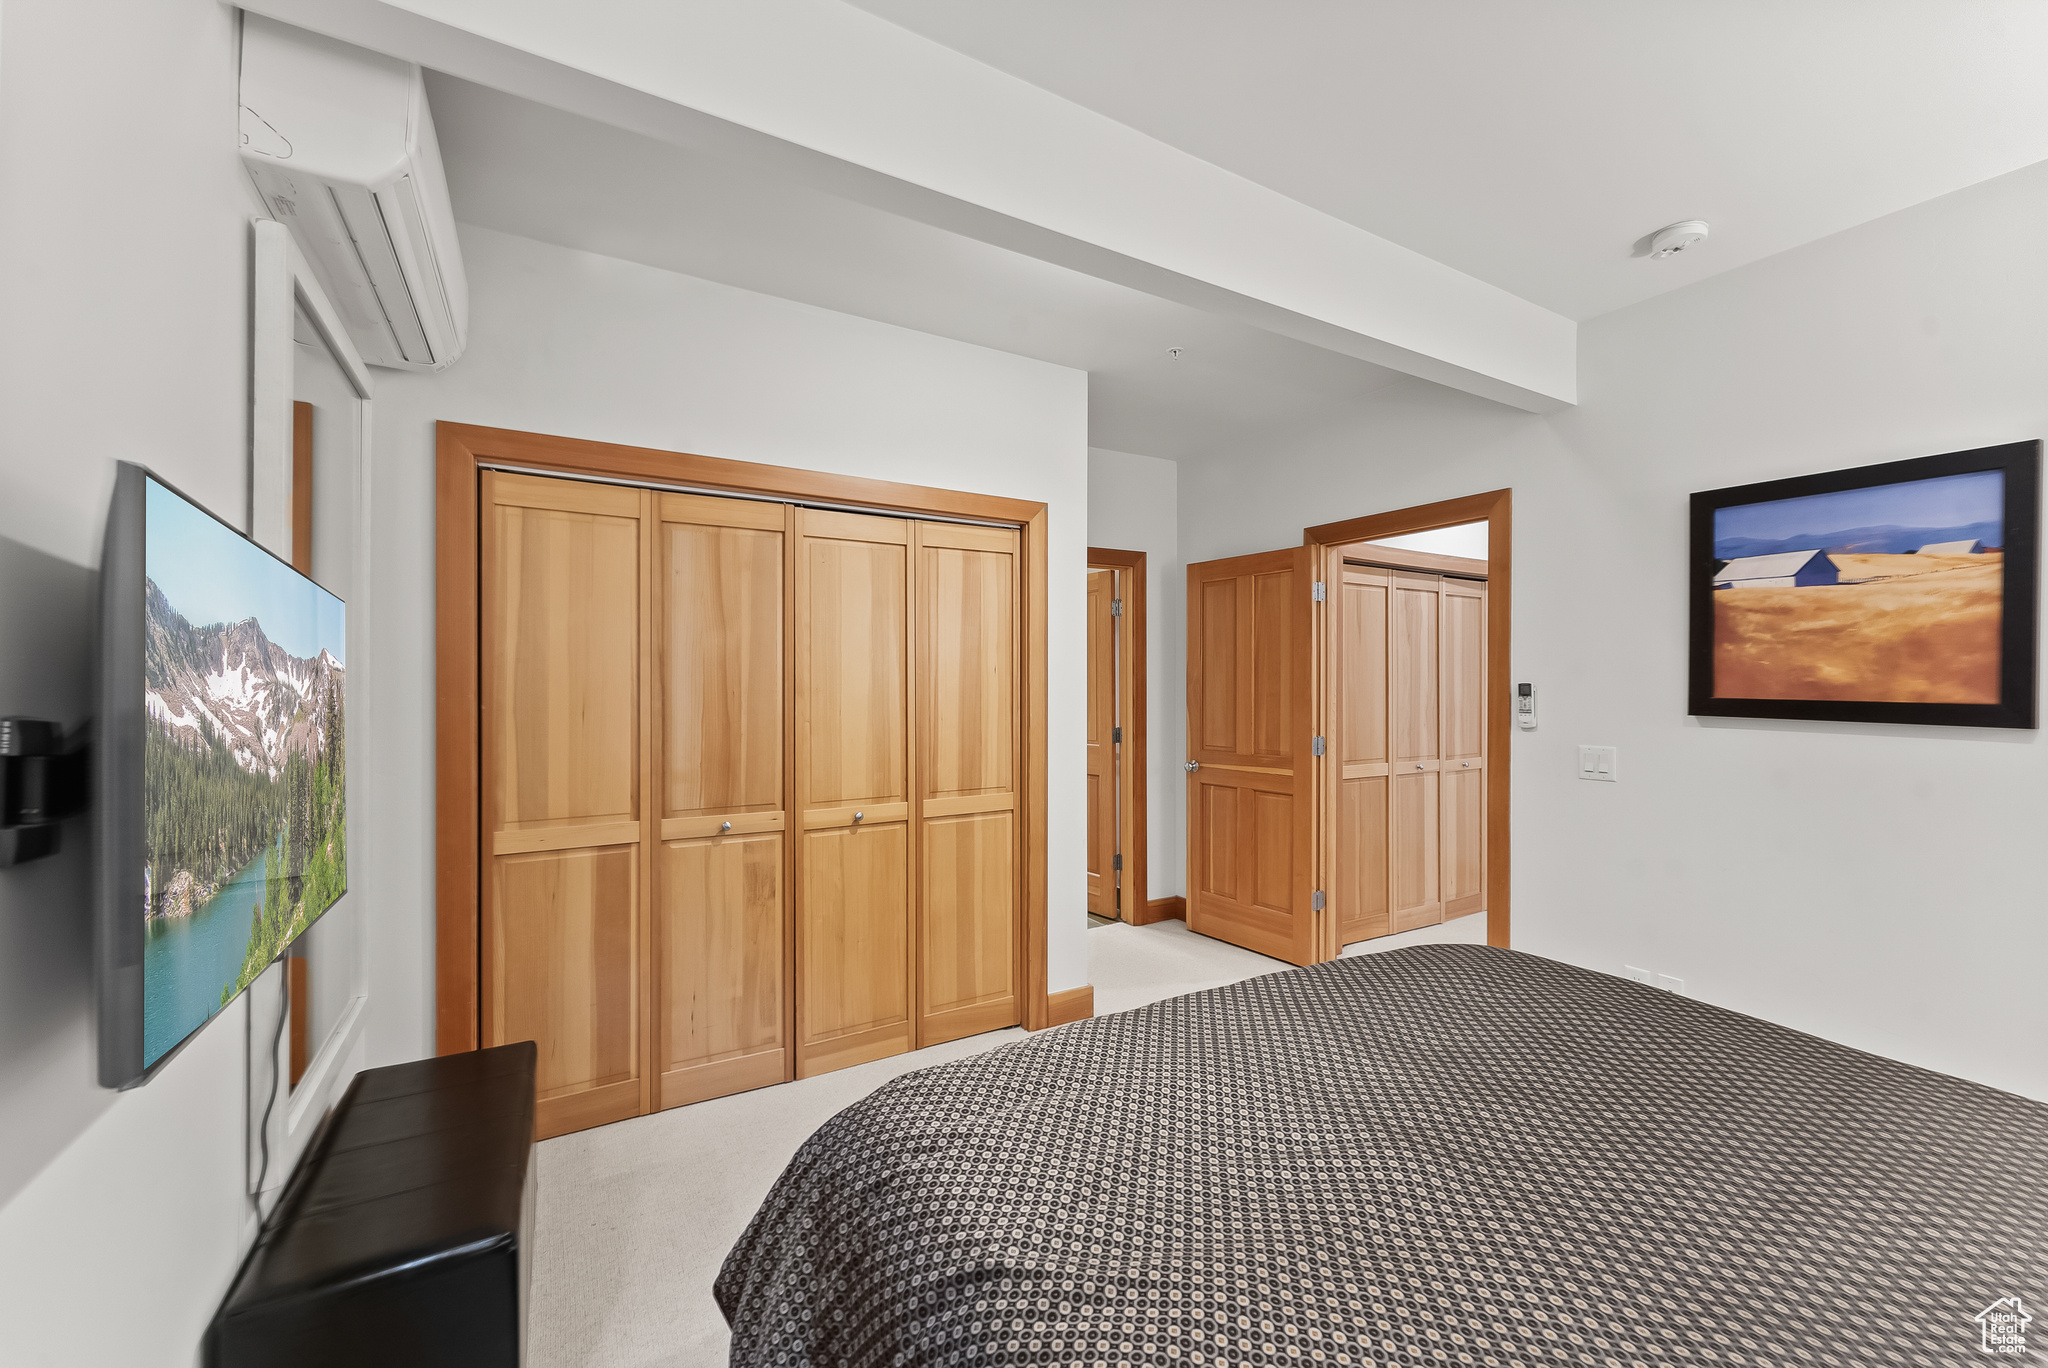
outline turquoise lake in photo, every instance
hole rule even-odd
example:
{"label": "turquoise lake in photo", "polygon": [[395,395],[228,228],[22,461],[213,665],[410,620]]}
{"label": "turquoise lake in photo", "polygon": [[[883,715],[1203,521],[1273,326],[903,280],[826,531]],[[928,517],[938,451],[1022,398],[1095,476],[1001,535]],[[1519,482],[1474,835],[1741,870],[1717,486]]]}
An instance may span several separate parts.
{"label": "turquoise lake in photo", "polygon": [[249,943],[253,910],[262,903],[265,891],[264,860],[260,854],[188,918],[154,918],[148,923],[143,958],[145,998],[143,1062],[146,1068],[221,1009],[220,994],[239,974]]}

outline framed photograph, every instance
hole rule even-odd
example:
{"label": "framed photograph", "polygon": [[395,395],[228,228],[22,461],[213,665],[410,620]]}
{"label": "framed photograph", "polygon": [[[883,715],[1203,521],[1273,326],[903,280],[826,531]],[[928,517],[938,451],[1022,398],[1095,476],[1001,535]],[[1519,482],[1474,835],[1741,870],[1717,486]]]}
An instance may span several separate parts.
{"label": "framed photograph", "polygon": [[2011,728],[2035,728],[2040,442],[2030,441],[1698,493],[1690,499],[1690,709],[1693,715],[1914,723]]}

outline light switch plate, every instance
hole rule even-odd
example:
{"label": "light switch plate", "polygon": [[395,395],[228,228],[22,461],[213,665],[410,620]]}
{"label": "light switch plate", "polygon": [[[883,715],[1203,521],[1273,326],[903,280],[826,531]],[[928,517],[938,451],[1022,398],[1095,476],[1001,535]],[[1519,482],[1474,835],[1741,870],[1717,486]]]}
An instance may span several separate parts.
{"label": "light switch plate", "polygon": [[1649,986],[1654,986],[1655,976],[1652,971],[1634,966],[1626,965],[1624,967],[1626,977],[1635,982]]}
{"label": "light switch plate", "polygon": [[1656,987],[1664,990],[1682,994],[1684,990],[1684,981],[1677,977],[1660,973],[1656,978]]}
{"label": "light switch plate", "polygon": [[1578,749],[1579,755],[1579,775],[1582,779],[1611,782],[1616,781],[1618,768],[1618,748],[1613,746],[1580,745]]}

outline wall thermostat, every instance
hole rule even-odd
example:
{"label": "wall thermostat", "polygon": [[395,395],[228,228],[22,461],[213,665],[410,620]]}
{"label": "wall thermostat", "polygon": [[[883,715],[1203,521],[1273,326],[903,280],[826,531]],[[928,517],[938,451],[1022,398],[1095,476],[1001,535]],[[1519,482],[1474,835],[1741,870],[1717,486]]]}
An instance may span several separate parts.
{"label": "wall thermostat", "polygon": [[1521,682],[1516,685],[1515,702],[1517,723],[1523,729],[1535,729],[1537,725],[1536,696],[1533,683]]}

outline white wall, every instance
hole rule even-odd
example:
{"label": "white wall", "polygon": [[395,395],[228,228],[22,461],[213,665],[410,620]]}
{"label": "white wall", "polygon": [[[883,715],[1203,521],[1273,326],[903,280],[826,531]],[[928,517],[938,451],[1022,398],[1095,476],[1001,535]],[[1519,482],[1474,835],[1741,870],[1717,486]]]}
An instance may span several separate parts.
{"label": "white wall", "polygon": [[[372,939],[371,993],[382,1009],[370,1040],[372,1063],[429,1051],[432,1032],[433,424],[438,420],[490,425],[1036,500],[1050,505],[1050,888],[1080,885],[1084,868],[1083,731],[1085,652],[1081,608],[1087,529],[1086,374],[647,267],[465,226],[461,236],[473,295],[470,350],[441,374],[380,373],[374,413],[378,454],[375,665],[384,737],[370,764],[392,781],[374,833],[380,855],[381,929]],[[1086,982],[1085,911],[1051,903],[1049,974],[1053,990]]]}
{"label": "white wall", "polygon": [[[1407,383],[1344,426],[1262,451],[1257,461],[1181,462],[1182,553],[1191,561],[1296,543],[1306,525],[1506,486],[1514,488],[1514,676],[1540,685],[1542,727],[1514,738],[1514,945],[1613,973],[1630,963],[1685,979],[1690,994],[1840,1041],[2038,1097],[2048,1097],[2048,917],[2042,914],[2048,879],[2048,757],[2037,732],[1688,718],[1686,714],[1686,495],[1696,490],[2048,435],[2048,262],[2038,243],[2048,212],[2048,164],[1997,179],[1594,321],[1582,327],[1582,406],[1551,418],[1523,415],[1417,382]],[[1620,783],[1577,781],[1575,745],[1618,745]]]}
{"label": "white wall", "polygon": [[1146,553],[1148,777],[1148,899],[1177,895],[1185,881],[1184,676],[1185,573],[1178,555],[1178,468],[1173,461],[1097,448],[1089,450],[1088,489],[1089,546]]}
{"label": "white wall", "polygon": [[[6,0],[0,58],[0,318],[0,614],[0,711],[79,721],[85,718],[99,542],[116,458],[143,460],[233,523],[247,516],[249,199],[235,161],[234,13],[212,0]],[[231,1007],[144,1089],[120,1095],[97,1088],[91,1027],[89,832],[71,822],[58,858],[0,873],[0,1356],[10,1365],[140,1368],[193,1363],[198,1337],[237,1264],[243,1213],[244,1006]]]}

